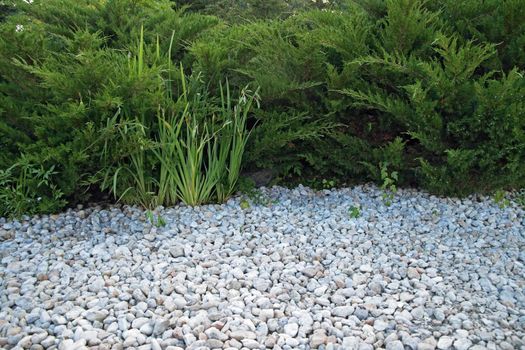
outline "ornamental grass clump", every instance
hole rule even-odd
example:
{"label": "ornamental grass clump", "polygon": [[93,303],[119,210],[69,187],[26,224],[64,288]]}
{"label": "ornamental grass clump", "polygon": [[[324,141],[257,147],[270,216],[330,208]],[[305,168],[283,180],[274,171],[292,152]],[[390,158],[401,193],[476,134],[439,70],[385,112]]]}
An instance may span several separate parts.
{"label": "ornamental grass clump", "polygon": [[180,78],[182,82],[182,92],[176,104],[180,107],[168,114],[165,109],[160,109],[158,123],[159,129],[157,147],[153,150],[161,165],[161,182],[172,184],[176,189],[177,198],[190,205],[196,205],[212,201],[224,202],[234,192],[240,173],[243,155],[249,134],[246,125],[248,114],[257,96],[246,89],[241,92],[241,96],[233,106],[228,84],[226,84],[225,93],[221,84],[221,106],[209,116],[198,112],[206,111],[207,96],[200,93],[195,94],[191,100],[187,82],[181,66],[180,71]]}
{"label": "ornamental grass clump", "polygon": [[[154,112],[151,108],[122,109],[108,122],[107,133],[111,137],[105,139],[106,145],[110,143],[113,150],[129,150],[116,160],[104,151],[102,160],[107,163],[101,184],[103,189],[108,190],[119,200],[130,203],[138,203],[149,208],[161,205],[172,205],[180,201],[190,205],[197,205],[214,201],[223,202],[234,192],[241,168],[244,151],[249,134],[246,124],[249,112],[257,101],[257,91],[252,92],[246,88],[241,91],[238,99],[233,101],[228,83],[219,85],[220,99],[209,94],[200,74],[186,75],[182,65],[174,69],[169,48],[167,55],[162,55],[158,39],[153,49],[147,49],[142,33],[134,56],[129,58],[129,74],[131,78],[149,79],[158,83],[148,91],[159,102]],[[154,57],[148,60],[147,53]]]}

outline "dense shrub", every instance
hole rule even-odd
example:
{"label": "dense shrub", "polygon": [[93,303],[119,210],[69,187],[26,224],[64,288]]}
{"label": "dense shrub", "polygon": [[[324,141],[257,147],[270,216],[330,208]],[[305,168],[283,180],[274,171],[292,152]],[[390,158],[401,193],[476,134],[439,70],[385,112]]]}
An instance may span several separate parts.
{"label": "dense shrub", "polygon": [[[228,28],[196,42],[190,49],[196,60],[195,67],[211,76],[227,74],[243,84],[251,80],[260,86],[264,106],[256,132],[249,153],[250,164],[306,175],[313,174],[347,180],[380,180],[381,166],[386,164],[400,174],[401,184],[422,186],[437,193],[464,194],[474,191],[491,191],[500,187],[523,187],[524,146],[523,133],[524,124],[522,60],[511,61],[524,52],[520,44],[524,31],[513,14],[522,10],[516,1],[506,1],[496,12],[498,18],[483,25],[476,21],[475,1],[464,1],[457,12],[455,2],[443,2],[443,6],[419,0],[387,1],[362,0],[348,3],[342,11],[313,11],[278,22],[259,22]],[[486,4],[480,8],[482,16],[495,4]],[[478,25],[476,30],[469,23]]]}
{"label": "dense shrub", "polygon": [[[112,192],[129,203],[170,204],[182,197],[180,188],[165,191],[178,194],[160,198],[163,161],[157,156],[162,129],[160,110],[180,113],[175,106],[186,105],[203,120],[212,115],[232,115],[222,105],[226,79],[234,97],[247,86],[259,87],[262,108],[250,112],[247,129],[253,127],[244,158],[248,170],[271,169],[275,176],[286,181],[306,181],[312,178],[335,178],[343,182],[378,180],[395,171],[400,185],[420,186],[436,193],[464,195],[472,192],[524,187],[525,183],[525,85],[523,74],[525,67],[525,0],[484,1],[352,0],[338,2],[284,1],[275,6],[262,1],[161,1],[107,0],[94,3],[88,0],[37,0],[33,3],[17,2],[9,16],[0,21],[0,167],[5,191],[0,194],[4,198],[25,197],[23,209],[1,206],[0,213],[54,211],[67,202],[76,202],[98,192]],[[182,83],[187,80],[195,94],[184,103]],[[143,56],[141,74],[132,74],[134,61]],[[176,78],[173,74],[181,61],[188,71]],[[137,169],[137,146],[147,154]],[[217,135],[222,123],[207,126],[211,135]],[[139,46],[140,28],[144,27],[143,44]],[[223,197],[215,187],[212,197]]]}
{"label": "dense shrub", "polygon": [[180,0],[176,2],[178,6],[187,6],[189,11],[215,15],[230,23],[241,23],[259,19],[283,19],[303,11],[311,9],[330,9],[337,8],[341,5],[339,0]]}
{"label": "dense shrub", "polygon": [[[186,45],[207,30],[219,24],[216,18],[175,10],[169,1],[110,0],[101,2],[56,0],[36,1],[29,4],[22,0],[16,3],[18,11],[0,25],[0,138],[2,145],[0,169],[10,169],[14,179],[31,178],[32,171],[26,176],[20,176],[21,166],[17,165],[21,155],[31,167],[51,172],[46,185],[30,186],[26,193],[31,198],[52,198],[52,186],[60,189],[63,199],[72,202],[86,199],[89,195],[98,191],[98,185],[89,187],[103,168],[100,160],[101,144],[97,142],[101,131],[118,110],[125,110],[132,114],[140,113],[156,118],[160,95],[159,90],[158,67],[150,67],[147,74],[140,76],[129,74],[130,57],[135,55],[142,25],[145,39],[149,43],[159,42],[161,52],[167,52],[171,42],[171,59],[176,62],[184,59]],[[10,211],[0,204],[0,215]],[[11,189],[27,185],[12,182]],[[150,45],[151,50],[155,50],[155,45]],[[148,67],[153,62],[144,62]]]}
{"label": "dense shrub", "polygon": [[455,33],[465,40],[473,40],[479,43],[492,43],[498,52],[481,65],[487,69],[495,69],[507,72],[515,67],[521,70],[525,69],[525,20],[525,0],[508,0],[464,1],[446,0],[437,2],[428,2],[426,6],[435,11],[441,11],[440,17],[445,21],[449,33]]}

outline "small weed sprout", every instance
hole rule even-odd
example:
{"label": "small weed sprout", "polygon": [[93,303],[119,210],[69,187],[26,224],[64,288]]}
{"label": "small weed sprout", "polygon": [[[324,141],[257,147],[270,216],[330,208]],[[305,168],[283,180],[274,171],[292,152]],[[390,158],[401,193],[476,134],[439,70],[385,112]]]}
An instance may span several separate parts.
{"label": "small weed sprout", "polygon": [[509,206],[510,206],[510,201],[507,197],[506,199],[506,195],[505,191],[501,190],[497,190],[494,194],[494,196],[493,198],[495,202],[499,207],[501,209],[503,209]]}
{"label": "small weed sprout", "polygon": [[349,216],[350,218],[355,219],[359,218],[361,216],[361,212],[359,206],[351,206],[348,210]]}
{"label": "small weed sprout", "polygon": [[157,214],[156,219],[152,211],[148,210],[145,214],[146,217],[151,224],[158,228],[166,226],[167,223],[166,222],[164,218],[159,214]]}
{"label": "small weed sprout", "polygon": [[166,222],[164,218],[160,215],[158,215],[157,218],[157,225],[162,227],[166,226],[167,223]]}
{"label": "small weed sprout", "polygon": [[336,181],[332,179],[322,179],[322,188],[325,189],[330,189],[335,187],[336,185]]}
{"label": "small weed sprout", "polygon": [[306,185],[311,188],[317,190],[329,190],[336,187],[338,184],[336,179],[317,178],[313,178],[306,181],[305,182]]}
{"label": "small weed sprout", "polygon": [[258,205],[269,206],[278,202],[277,200],[273,200],[266,195],[259,189],[255,187],[255,183],[252,179],[248,178],[242,178],[239,182],[239,191],[243,194],[243,198],[241,200],[240,205],[242,209],[246,209],[250,207],[250,203],[254,205]]}
{"label": "small weed sprout", "polygon": [[149,211],[146,211],[145,215],[148,221],[153,224],[154,221],[154,217],[152,212],[148,210]]}
{"label": "small weed sprout", "polygon": [[382,183],[381,188],[383,191],[382,197],[384,202],[386,206],[390,206],[394,198],[394,194],[397,192],[397,188],[396,184],[398,180],[398,171],[393,171],[389,173],[388,168],[388,162],[384,162],[380,164],[380,171]]}
{"label": "small weed sprout", "polygon": [[525,209],[525,189],[521,189],[517,194],[514,200],[518,205],[524,209]]}
{"label": "small weed sprout", "polygon": [[248,200],[243,198],[240,203],[240,208],[244,210],[248,209],[250,206],[250,204]]}

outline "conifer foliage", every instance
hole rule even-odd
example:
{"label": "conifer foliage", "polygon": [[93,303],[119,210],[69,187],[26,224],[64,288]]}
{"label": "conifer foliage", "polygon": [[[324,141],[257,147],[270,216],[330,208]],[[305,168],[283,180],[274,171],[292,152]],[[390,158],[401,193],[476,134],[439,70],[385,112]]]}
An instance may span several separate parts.
{"label": "conifer foliage", "polygon": [[[421,0],[357,0],[347,2],[336,11],[310,11],[280,22],[257,22],[228,28],[196,42],[190,49],[197,61],[194,66],[210,75],[230,74],[232,81],[255,81],[261,88],[263,108],[247,162],[282,169],[285,175],[336,177],[345,181],[380,180],[380,166],[386,162],[400,174],[399,183],[423,187],[437,193],[462,195],[473,192],[523,186],[524,147],[523,72],[522,61],[524,27],[513,14],[523,11],[525,1],[505,0],[488,22],[488,11],[495,10],[495,2],[463,1],[428,2]],[[264,130],[272,130],[272,138],[265,141]]]}
{"label": "conifer foliage", "polygon": [[[139,0],[32,0],[0,1],[0,56],[0,216],[51,212],[77,202],[107,198],[148,206],[169,205],[185,198],[194,204],[225,200],[234,190],[240,170],[272,169],[275,179],[295,182],[321,178],[336,178],[342,182],[379,181],[385,169],[396,174],[398,186],[419,186],[434,193],[459,195],[525,187],[525,0],[445,1],[406,0],[286,1],[269,8],[273,2],[243,1],[180,2]],[[194,157],[175,155],[188,150],[190,145],[196,145]],[[199,161],[190,178],[185,163]]]}

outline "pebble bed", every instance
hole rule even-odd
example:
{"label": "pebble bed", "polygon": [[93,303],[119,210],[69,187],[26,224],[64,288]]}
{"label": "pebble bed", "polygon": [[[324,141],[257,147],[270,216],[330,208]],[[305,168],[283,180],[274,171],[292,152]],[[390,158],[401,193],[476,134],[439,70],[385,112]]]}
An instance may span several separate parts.
{"label": "pebble bed", "polygon": [[[0,220],[0,349],[138,349],[142,350],[221,349],[419,349],[525,349],[525,211],[513,202],[502,209],[488,197],[441,198],[411,189],[398,190],[390,206],[383,202],[381,189],[365,184],[352,188],[316,191],[301,186],[291,190],[278,187],[261,190],[268,203],[243,206],[239,196],[224,204],[195,207],[181,206],[157,209],[167,225],[159,228],[149,223],[144,210],[125,206],[78,208],[61,214],[14,221]],[[350,216],[351,207],[359,207],[359,218]]]}

